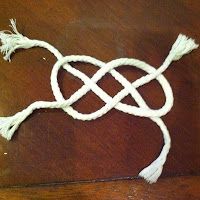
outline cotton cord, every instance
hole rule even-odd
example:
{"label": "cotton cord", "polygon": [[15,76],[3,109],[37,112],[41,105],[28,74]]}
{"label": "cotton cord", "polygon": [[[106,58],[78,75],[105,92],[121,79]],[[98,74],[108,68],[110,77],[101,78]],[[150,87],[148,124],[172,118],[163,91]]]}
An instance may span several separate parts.
{"label": "cotton cord", "polygon": [[[158,158],[140,172],[139,176],[145,179],[147,182],[152,183],[156,182],[162,172],[163,166],[166,160],[171,144],[169,132],[161,117],[167,114],[172,108],[174,99],[170,84],[162,74],[167,69],[173,60],[174,61],[179,60],[183,55],[187,54],[198,47],[194,40],[189,38],[184,35],[180,34],[171,49],[168,55],[161,66],[157,69],[142,61],[131,58],[119,58],[106,63],[92,57],[83,55],[76,55],[64,56],[54,47],[48,43],[43,41],[30,39],[19,33],[16,27],[16,20],[10,19],[12,31],[0,31],[0,37],[1,43],[0,50],[3,55],[5,60],[11,62],[11,54],[15,52],[18,49],[28,49],[34,47],[40,47],[49,50],[57,59],[57,60],[53,67],[51,74],[51,87],[56,100],[52,102],[44,101],[38,101],[33,103],[23,110],[10,117],[0,117],[0,134],[9,141],[15,132],[23,121],[35,110],[45,108],[52,108],[62,109],[69,115],[75,119],[87,121],[88,120],[94,120],[102,116],[114,108],[125,113],[141,117],[147,117],[157,124],[163,135],[164,145]],[[165,95],[165,104],[159,109],[151,109],[146,103],[138,91],[137,88],[148,83],[155,79],[156,79],[161,86]],[[84,85],[72,95],[68,99],[64,99],[57,80],[58,72],[62,66],[69,73],[83,81]],[[73,104],[87,94],[91,89],[105,104],[103,107],[96,111],[88,114],[80,113],[72,107]],[[113,97],[109,95],[96,84],[106,73],[110,73],[124,88]],[[124,65],[133,66],[146,72],[147,74],[131,83],[125,77],[115,70],[117,68]],[[79,62],[88,63],[98,67],[100,69],[90,78],[82,72],[76,69],[69,64],[72,62]],[[121,100],[130,94],[138,105],[138,107],[129,105],[121,102]]]}

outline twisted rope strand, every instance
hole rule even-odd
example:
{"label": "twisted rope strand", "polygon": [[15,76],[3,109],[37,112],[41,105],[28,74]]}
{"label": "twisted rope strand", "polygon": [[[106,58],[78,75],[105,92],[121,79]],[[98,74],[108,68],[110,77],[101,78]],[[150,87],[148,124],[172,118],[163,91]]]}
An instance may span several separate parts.
{"label": "twisted rope strand", "polygon": [[[34,47],[40,47],[49,50],[57,59],[57,60],[53,67],[51,74],[51,82],[50,82],[56,101],[51,102],[45,101],[38,101],[33,103],[23,110],[10,117],[0,117],[0,134],[7,139],[10,140],[17,129],[20,125],[34,110],[44,108],[59,108],[64,110],[69,115],[76,119],[83,120],[93,120],[102,116],[114,108],[120,111],[133,115],[141,117],[147,117],[157,124],[163,135],[164,145],[158,158],[140,172],[139,176],[144,178],[147,182],[152,183],[156,182],[162,172],[163,166],[165,162],[171,145],[171,141],[168,129],[160,117],[166,115],[172,108],[174,99],[171,87],[167,80],[162,74],[169,66],[172,62],[180,59],[184,55],[197,48],[198,46],[193,39],[190,39],[185,36],[180,34],[171,49],[169,54],[161,66],[157,69],[142,61],[131,58],[119,58],[106,63],[90,56],[80,55],[63,56],[55,47],[46,42],[38,40],[32,40],[19,33],[16,27],[16,21],[11,20],[11,26],[13,33],[10,31],[0,31],[0,37],[2,45],[0,49],[3,54],[5,60],[11,61],[10,56],[17,49],[22,48],[26,49]],[[166,100],[164,105],[159,109],[151,109],[144,100],[137,90],[137,88],[146,84],[155,79],[159,82],[164,92]],[[84,85],[66,100],[64,98],[60,90],[57,78],[58,72],[62,66],[69,73],[83,81]],[[92,91],[105,102],[105,105],[97,111],[87,114],[81,113],[74,109],[71,105],[87,94],[90,90]],[[113,97],[110,96],[97,85],[97,83],[106,73],[110,73],[124,88]],[[131,83],[122,75],[114,69],[124,65],[134,66],[148,73],[144,76]],[[72,62],[85,62],[99,67],[99,70],[90,78],[82,72],[76,69],[69,64]],[[139,106],[133,106],[121,103],[121,100],[128,95],[129,93]]]}

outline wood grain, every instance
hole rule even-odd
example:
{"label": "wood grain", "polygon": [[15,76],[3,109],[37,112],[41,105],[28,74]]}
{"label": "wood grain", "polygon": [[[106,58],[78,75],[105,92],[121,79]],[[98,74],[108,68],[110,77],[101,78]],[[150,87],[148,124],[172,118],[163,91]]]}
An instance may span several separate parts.
{"label": "wood grain", "polygon": [[23,188],[18,188],[0,189],[0,199],[3,200],[27,200],[32,199],[43,200],[47,199],[72,200],[111,200],[161,200],[196,200],[200,199],[200,177],[175,177],[173,178],[161,179],[157,184],[149,185],[140,180],[115,181],[107,182],[91,183],[73,184],[46,186],[29,187]]}
{"label": "wood grain", "polygon": [[[60,110],[51,110],[47,109],[37,111],[22,124],[13,139],[9,142],[0,137],[0,186],[20,185],[69,181],[92,180],[122,177],[136,177],[139,171],[157,157],[162,145],[162,136],[158,127],[148,119],[135,117],[113,110],[98,120],[87,122],[78,121],[73,119]],[[64,55],[79,54],[84,54],[93,56],[104,61],[108,61],[121,57],[133,57],[143,60],[156,67],[161,65],[177,36],[180,32],[194,38],[200,43],[200,28],[199,24],[200,14],[200,1],[175,0],[171,1],[131,1],[125,0],[121,1],[105,0],[98,1],[88,0],[83,1],[79,0],[45,0],[37,1],[15,0],[0,1],[0,29],[8,29],[8,18],[17,18],[19,31],[29,37],[48,41],[60,50]],[[173,88],[175,99],[175,103],[171,112],[163,118],[169,128],[172,139],[172,148],[163,172],[163,176],[198,175],[200,171],[200,126],[199,119],[200,109],[199,98],[200,72],[199,67],[200,59],[198,50],[186,56],[179,61],[172,64],[165,74]],[[50,86],[49,79],[52,67],[56,59],[46,50],[37,48],[18,51],[12,58],[11,64],[0,58],[0,116],[9,116],[21,110],[33,102],[39,100],[54,100]],[[138,90],[150,106],[157,109],[164,104],[164,97],[158,82],[154,81]],[[83,83],[62,70],[59,74],[59,83],[66,99],[83,84]],[[90,91],[86,96],[74,105],[76,109],[84,113],[89,113],[99,108],[104,104]],[[107,75],[98,84],[113,97],[122,87],[111,76]],[[132,82],[144,73],[130,67],[124,66],[118,70]],[[73,65],[90,76],[97,70],[94,66],[79,64]],[[135,101],[128,97],[122,101],[134,105]]]}

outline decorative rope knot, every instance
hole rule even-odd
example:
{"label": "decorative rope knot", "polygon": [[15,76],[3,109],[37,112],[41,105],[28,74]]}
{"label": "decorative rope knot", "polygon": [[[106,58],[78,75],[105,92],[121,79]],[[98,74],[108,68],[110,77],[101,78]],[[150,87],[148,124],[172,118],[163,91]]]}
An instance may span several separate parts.
{"label": "decorative rope knot", "polygon": [[[157,69],[150,65],[142,61],[131,58],[119,58],[106,63],[92,57],[83,55],[76,55],[64,56],[54,47],[48,43],[43,41],[30,39],[19,33],[16,27],[16,21],[11,19],[11,27],[13,31],[0,31],[0,37],[2,45],[0,49],[4,56],[4,60],[11,61],[10,56],[16,50],[21,48],[26,49],[34,47],[41,47],[46,49],[56,56],[57,60],[53,67],[51,74],[51,87],[56,100],[52,102],[42,101],[38,101],[33,103],[23,110],[10,117],[0,117],[0,134],[9,141],[17,129],[20,125],[34,110],[44,108],[59,108],[64,110],[69,115],[75,119],[84,120],[93,120],[102,116],[114,108],[120,111],[133,115],[141,117],[147,117],[158,125],[163,134],[164,141],[164,145],[158,158],[140,172],[139,176],[144,178],[147,182],[152,183],[156,182],[162,172],[163,166],[166,160],[171,144],[169,132],[161,117],[167,114],[171,109],[173,105],[173,94],[170,85],[166,79],[162,74],[172,62],[180,59],[184,55],[197,48],[198,46],[193,39],[190,39],[184,35],[180,34],[171,49],[169,54],[166,58],[161,66]],[[159,109],[155,110],[150,108],[146,103],[138,91],[137,88],[148,83],[155,79],[158,81],[164,92],[166,100],[164,105]],[[59,87],[57,79],[58,71],[62,67],[69,73],[83,81],[84,85],[72,95],[68,99],[64,99]],[[75,110],[71,105],[82,97],[91,90],[106,103],[105,105],[97,111],[87,114],[81,113]],[[113,97],[110,96],[96,84],[106,73],[110,73],[124,88]],[[123,65],[127,65],[139,68],[148,74],[131,83],[115,69]],[[72,62],[85,62],[99,67],[99,70],[90,78],[82,72],[74,68],[69,64]],[[139,106],[133,106],[121,103],[121,100],[128,95],[129,93]]]}

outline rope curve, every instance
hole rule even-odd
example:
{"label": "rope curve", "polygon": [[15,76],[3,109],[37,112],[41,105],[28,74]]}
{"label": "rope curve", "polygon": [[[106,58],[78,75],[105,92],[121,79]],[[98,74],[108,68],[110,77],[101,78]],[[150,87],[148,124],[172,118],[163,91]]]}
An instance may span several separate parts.
{"label": "rope curve", "polygon": [[[76,55],[64,56],[53,46],[46,42],[38,40],[32,40],[19,33],[16,27],[16,21],[11,19],[11,27],[13,31],[0,31],[0,37],[2,45],[0,49],[3,54],[5,60],[10,61],[10,56],[15,50],[20,48],[27,49],[34,47],[40,47],[49,50],[57,59],[57,60],[52,69],[50,80],[52,90],[56,100],[52,102],[44,101],[38,101],[33,103],[23,110],[10,117],[0,117],[0,134],[8,140],[10,140],[17,129],[20,125],[34,110],[44,108],[60,108],[75,119],[87,121],[88,120],[94,120],[102,116],[114,108],[125,113],[141,117],[147,117],[157,124],[163,135],[164,145],[158,158],[140,172],[139,176],[144,178],[147,182],[152,183],[156,182],[162,172],[163,166],[166,160],[171,144],[169,132],[161,117],[167,114],[172,108],[174,99],[172,90],[169,83],[162,73],[168,68],[172,61],[179,60],[184,55],[197,48],[198,46],[193,39],[188,38],[184,35],[180,34],[171,49],[168,55],[161,66],[157,69],[150,65],[142,61],[131,58],[119,58],[106,63],[92,57],[83,55]],[[153,80],[157,80],[164,92],[165,96],[165,103],[160,109],[151,109],[147,104],[138,91],[137,88],[148,83]],[[69,73],[83,81],[84,85],[67,99],[64,98],[60,90],[57,78],[58,72],[61,67],[62,67]],[[94,112],[86,114],[79,112],[72,107],[73,104],[89,92],[91,90],[106,104],[101,108]],[[124,88],[113,97],[109,95],[96,84],[106,73],[110,73]],[[131,83],[125,77],[115,70],[115,69],[124,65],[128,65],[144,71],[148,74]],[[85,74],[70,65],[71,62],[82,62],[91,64],[100,68],[98,70],[91,79]],[[121,102],[129,93],[139,106],[132,106]]]}

